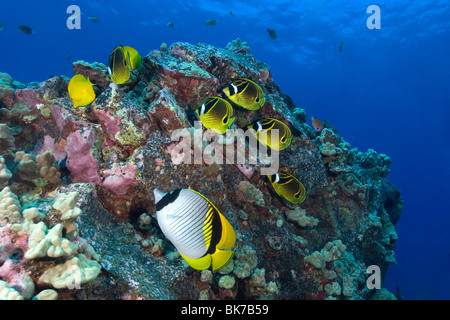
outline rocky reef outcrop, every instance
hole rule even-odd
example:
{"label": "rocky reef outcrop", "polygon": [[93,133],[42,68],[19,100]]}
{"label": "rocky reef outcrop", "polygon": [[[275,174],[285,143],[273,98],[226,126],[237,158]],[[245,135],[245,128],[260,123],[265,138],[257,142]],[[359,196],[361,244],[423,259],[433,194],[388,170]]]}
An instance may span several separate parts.
{"label": "rocky reef outcrop", "polygon": [[[221,49],[205,44],[175,43],[150,52],[128,83],[118,86],[109,82],[104,64],[78,61],[73,64],[74,73],[82,74],[94,82],[97,97],[91,105],[74,109],[67,92],[68,77],[55,77],[41,83],[24,84],[14,81],[6,74],[0,74],[0,298],[9,299],[361,299],[373,299],[376,291],[367,286],[367,267],[375,265],[380,269],[381,282],[390,263],[395,263],[394,249],[397,236],[395,230],[402,208],[401,192],[387,180],[391,158],[371,150],[364,153],[351,147],[328,122],[319,133],[305,123],[306,110],[297,108],[275,83],[267,65],[255,59],[246,43],[237,39]],[[263,117],[276,118],[289,125],[293,134],[291,146],[279,153],[279,166],[296,176],[306,187],[306,199],[302,204],[294,206],[278,196],[260,169],[265,165],[257,161],[251,165],[205,161],[210,154],[208,134],[195,124],[195,111],[209,96],[222,95],[221,90],[238,77],[246,77],[259,83],[266,95],[266,105],[254,112],[235,106],[236,128],[242,128]],[[188,266],[161,232],[156,222],[153,192],[155,188],[167,192],[177,188],[192,188],[211,200],[233,226],[237,235],[234,258],[226,267],[217,272],[194,270]],[[180,132],[192,137],[191,141],[173,137]],[[193,150],[200,150],[201,159],[196,159]]]}

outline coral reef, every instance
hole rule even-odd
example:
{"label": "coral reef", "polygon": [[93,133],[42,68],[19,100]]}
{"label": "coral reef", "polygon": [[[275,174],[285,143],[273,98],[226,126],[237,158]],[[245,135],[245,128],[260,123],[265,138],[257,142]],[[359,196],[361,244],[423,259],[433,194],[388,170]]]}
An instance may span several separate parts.
{"label": "coral reef", "polygon": [[[128,82],[119,86],[109,83],[104,64],[78,61],[73,64],[74,73],[84,75],[94,82],[97,97],[90,106],[74,109],[67,93],[68,78],[54,77],[41,83],[22,84],[0,72],[0,299],[340,299],[371,299],[390,298],[389,292],[368,289],[366,283],[368,265],[378,265],[383,280],[389,264],[395,263],[396,224],[402,212],[401,192],[387,180],[391,158],[371,150],[363,153],[350,146],[327,121],[321,131],[312,130],[305,122],[307,110],[297,108],[289,97],[283,94],[275,83],[267,65],[255,59],[247,43],[237,39],[221,49],[205,44],[175,43],[150,52]],[[297,206],[287,203],[274,192],[261,169],[274,163],[255,156],[258,163],[247,165],[230,163],[221,158],[219,149],[211,150],[210,141],[221,141],[221,137],[204,132],[196,123],[195,111],[209,96],[221,94],[221,90],[238,77],[246,77],[258,83],[265,93],[266,104],[256,112],[234,107],[235,128],[244,128],[249,124],[264,117],[276,118],[289,125],[293,134],[291,146],[279,153],[279,166],[300,180],[306,188],[306,201]],[[194,270],[188,266],[161,232],[156,221],[153,191],[156,187],[166,193],[177,188],[192,188],[210,199],[236,230],[235,254],[229,264],[217,272]],[[233,140],[228,137],[224,141],[226,146],[237,146],[241,141],[248,152],[248,146],[242,137]],[[225,161],[210,163],[206,156],[215,153],[212,158]]]}

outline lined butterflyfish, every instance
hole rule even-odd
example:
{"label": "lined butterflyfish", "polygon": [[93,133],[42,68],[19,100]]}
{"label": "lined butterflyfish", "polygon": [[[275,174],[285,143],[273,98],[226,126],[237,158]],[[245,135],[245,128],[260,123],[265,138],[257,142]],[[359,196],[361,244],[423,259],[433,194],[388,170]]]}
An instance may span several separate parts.
{"label": "lined butterflyfish", "polygon": [[73,76],[70,81],[68,87],[68,92],[71,100],[72,100],[74,108],[81,106],[85,106],[89,104],[94,100],[96,96],[93,87],[94,83],[93,85],[88,78],[86,78],[82,75],[78,74]]}
{"label": "lined butterflyfish", "polygon": [[292,175],[286,172],[279,172],[274,175],[269,175],[268,177],[273,187],[277,194],[290,202],[294,204],[301,204],[305,200],[306,196],[306,190],[303,184],[297,179]]}
{"label": "lined butterflyfish", "polygon": [[233,108],[229,102],[219,97],[210,97],[204,102],[200,108],[196,110],[196,112],[203,124],[205,128],[210,129],[217,133],[222,134],[226,132],[231,126],[235,119],[232,115],[233,115]]}
{"label": "lined butterflyfish", "polygon": [[[272,149],[279,151],[284,149],[288,147],[291,143],[292,137],[291,131],[288,126],[284,123],[276,119],[272,118],[266,117],[248,126],[252,133],[258,141]],[[276,137],[275,132],[279,133],[278,134],[278,138]]]}
{"label": "lined butterflyfish", "polygon": [[232,258],[234,251],[226,249],[232,249],[235,243],[236,237],[235,232],[230,224],[218,209],[205,197],[196,191],[189,189],[176,189],[168,193],[164,193],[157,189],[154,190],[157,221],[163,233],[171,242],[176,248],[187,263],[193,268],[199,270],[207,269],[212,265],[212,270],[216,271],[225,266]]}
{"label": "lined butterflyfish", "polygon": [[112,52],[109,57],[108,68],[108,72],[110,75],[111,81],[117,84],[122,84],[128,81],[130,77],[130,61],[129,54],[130,53],[126,54],[122,46],[117,46]]}
{"label": "lined butterflyfish", "polygon": [[239,78],[231,83],[228,87],[224,88],[223,91],[231,101],[244,108],[250,110],[258,110],[265,104],[265,100],[264,93],[260,86],[254,82],[248,79],[243,78]]}
{"label": "lined butterflyfish", "polygon": [[131,47],[127,46],[123,46],[124,53],[127,60],[129,62],[128,65],[131,69],[137,69],[141,66],[142,62],[142,59],[140,55],[137,50]]}

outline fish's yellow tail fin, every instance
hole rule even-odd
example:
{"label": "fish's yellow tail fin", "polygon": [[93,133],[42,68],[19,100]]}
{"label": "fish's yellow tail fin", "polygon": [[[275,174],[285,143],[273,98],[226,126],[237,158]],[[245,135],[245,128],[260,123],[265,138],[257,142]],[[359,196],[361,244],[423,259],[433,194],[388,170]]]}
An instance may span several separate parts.
{"label": "fish's yellow tail fin", "polygon": [[215,253],[212,256],[212,262],[213,268],[212,266],[212,271],[216,271],[220,269],[226,265],[231,259],[234,253],[234,251],[230,251],[222,250],[217,249]]}
{"label": "fish's yellow tail fin", "polygon": [[211,255],[209,255],[209,254],[201,258],[195,259],[189,258],[185,256],[180,253],[181,257],[193,268],[197,270],[204,270],[209,268],[211,264]]}

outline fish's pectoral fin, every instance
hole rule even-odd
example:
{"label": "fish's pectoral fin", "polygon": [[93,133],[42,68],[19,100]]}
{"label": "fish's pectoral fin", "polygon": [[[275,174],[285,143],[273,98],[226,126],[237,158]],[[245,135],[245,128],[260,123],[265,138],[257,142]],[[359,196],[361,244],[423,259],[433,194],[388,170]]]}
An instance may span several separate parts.
{"label": "fish's pectoral fin", "polygon": [[212,271],[217,271],[224,267],[232,259],[234,252],[234,251],[221,250],[217,249],[215,253],[212,256],[212,262],[213,268],[212,266]]}
{"label": "fish's pectoral fin", "polygon": [[189,258],[180,253],[181,257],[193,268],[197,270],[204,270],[209,268],[211,264],[211,256],[212,255],[208,254],[206,256],[196,259]]}

